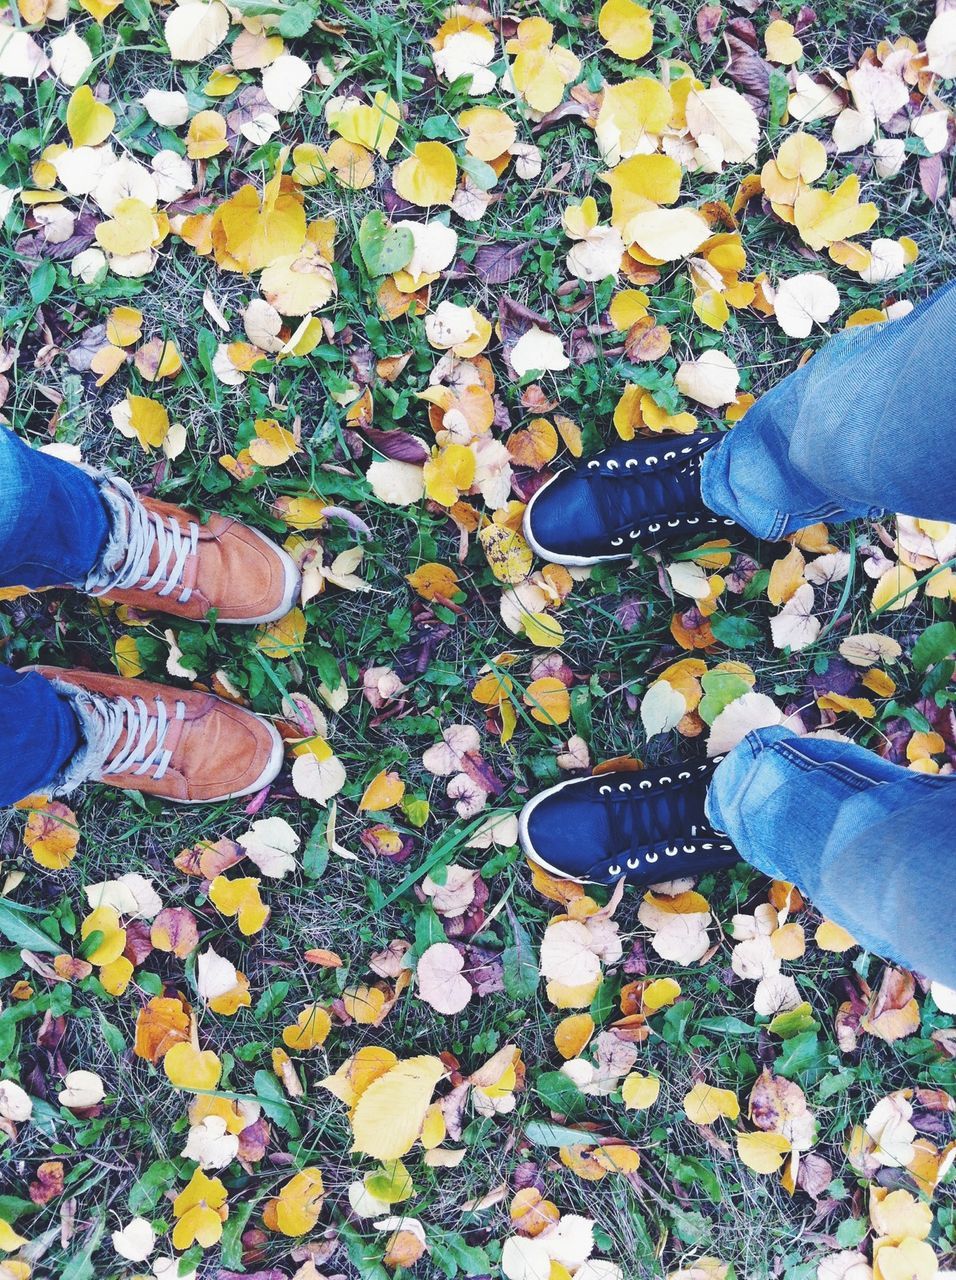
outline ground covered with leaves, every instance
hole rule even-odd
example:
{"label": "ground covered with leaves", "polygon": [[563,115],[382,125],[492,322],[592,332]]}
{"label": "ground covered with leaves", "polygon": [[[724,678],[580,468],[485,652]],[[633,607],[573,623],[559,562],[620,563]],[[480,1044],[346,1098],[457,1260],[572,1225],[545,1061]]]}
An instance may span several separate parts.
{"label": "ground covered with leaves", "polygon": [[304,569],[303,607],[258,633],[168,622],[62,593],[10,594],[1,621],[5,661],[71,664],[208,687],[276,718],[289,745],[288,769],[253,802],[185,811],[92,788],[66,804],[35,799],[6,819],[0,904],[0,1278],[505,1277],[509,1280],[738,1279],[927,1280],[956,1268],[953,1186],[956,994],[865,952],[800,894],[749,869],[614,895],[533,874],[516,849],[516,810],[537,788],[612,761],[617,769],[723,752],[756,725],[844,735],[913,770],[953,771],[956,527],[904,517],[839,529],[818,525],[783,544],[712,542],[589,572],[535,563],[520,533],[523,504],[555,468],[637,434],[733,429],[757,397],[842,327],[890,321],[951,276],[956,9],[799,2],[527,4],[502,14],[474,6],[298,0],[17,0],[0,18],[2,289],[0,400],[7,427],[64,457],[110,466],[149,493],[243,517],[285,539]]}

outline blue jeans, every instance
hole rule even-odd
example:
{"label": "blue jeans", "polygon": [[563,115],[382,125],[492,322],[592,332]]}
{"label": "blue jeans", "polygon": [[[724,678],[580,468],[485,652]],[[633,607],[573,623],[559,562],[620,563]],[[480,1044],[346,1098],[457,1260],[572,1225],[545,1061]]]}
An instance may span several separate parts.
{"label": "blue jeans", "polygon": [[[109,516],[95,480],[87,471],[29,447],[10,431],[0,426],[0,587],[26,586],[39,587],[83,583],[98,560],[110,534]],[[81,742],[79,722],[70,702],[59,694],[48,680],[35,673],[19,673],[0,663],[0,805],[8,805],[52,785]]]}
{"label": "blue jeans", "polygon": [[[956,523],[956,284],[949,284],[900,320],[843,332],[758,401],[702,462],[702,492],[707,505],[763,538],[777,539],[818,520],[837,522],[890,511]],[[862,945],[956,988],[956,777],[932,777],[898,767],[855,745],[800,737],[777,727],[752,733],[717,768],[709,794],[709,813],[715,825],[729,834],[743,857],[768,875],[797,883],[819,909],[849,930]]]}

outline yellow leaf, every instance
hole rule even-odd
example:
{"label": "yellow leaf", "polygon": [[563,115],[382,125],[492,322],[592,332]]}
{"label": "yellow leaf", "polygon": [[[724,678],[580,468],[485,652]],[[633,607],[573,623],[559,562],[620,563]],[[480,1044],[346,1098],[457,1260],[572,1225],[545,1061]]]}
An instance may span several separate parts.
{"label": "yellow leaf", "polygon": [[213,1090],[217,1087],[222,1073],[221,1063],[217,1055],[211,1050],[200,1050],[187,1042],[181,1042],[172,1046],[163,1058],[163,1065],[167,1076],[174,1086],[198,1092]]}
{"label": "yellow leaf", "polygon": [[419,596],[430,601],[442,600],[446,601],[454,597],[460,587],[457,573],[449,566],[434,562],[429,562],[419,566],[413,573],[406,575],[406,579]]}
{"label": "yellow leaf", "polygon": [[806,562],[799,549],[794,546],[785,556],[775,561],[771,568],[770,577],[767,589],[768,598],[771,603],[779,607],[791,598],[803,582]]}
{"label": "yellow leaf", "polygon": [[137,342],[141,337],[143,317],[142,313],[136,308],[127,306],[117,306],[112,309],[107,319],[106,326],[107,341],[118,347],[127,347]]}
{"label": "yellow leaf", "polygon": [[170,339],[156,336],[139,348],[134,357],[134,364],[144,381],[153,382],[163,378],[176,376],[182,370],[182,359],[174,342]]}
{"label": "yellow leaf", "polygon": [[662,978],[650,982],[644,988],[642,995],[642,1011],[647,1014],[653,1013],[664,1007],[672,1004],[681,995],[681,988],[678,982],[671,978]]}
{"label": "yellow leaf", "polygon": [[364,791],[358,806],[359,810],[383,811],[401,802],[405,792],[405,784],[396,772],[383,770],[373,778]]}
{"label": "yellow leaf", "polygon": [[625,1078],[622,1084],[622,1095],[625,1108],[629,1110],[643,1110],[649,1108],[657,1100],[660,1090],[660,1081],[658,1077],[645,1075],[635,1072],[630,1072]]}
{"label": "yellow leaf", "polygon": [[315,1167],[306,1167],[294,1175],[281,1189],[273,1202],[276,1228],[283,1234],[291,1237],[300,1236],[314,1230],[320,1214],[324,1197],[324,1186],[321,1172]]}
{"label": "yellow leaf", "polygon": [[382,1017],[388,999],[385,992],[380,987],[363,984],[356,987],[346,989],[342,994],[342,1001],[348,1015],[359,1025],[378,1025]]}
{"label": "yellow leaf", "polygon": [[118,912],[110,906],[102,906],[92,911],[82,922],[80,932],[81,937],[84,941],[95,934],[101,935],[93,950],[87,953],[86,959],[94,965],[101,966],[109,964],[122,955],[126,945],[126,931],[120,925]]}
{"label": "yellow leaf", "polygon": [[252,185],[245,185],[233,196],[217,208],[212,221],[212,245],[217,262],[225,269],[249,273],[266,267],[278,258],[296,254],[305,240],[307,227],[302,194],[289,180],[287,186],[282,176],[281,163],[261,193]]}
{"label": "yellow leaf", "polygon": [[225,150],[227,146],[225,118],[218,112],[213,110],[204,110],[199,112],[191,119],[187,135],[187,154],[190,159],[207,159]]}
{"label": "yellow leaf", "polygon": [[96,100],[89,85],[83,85],[74,90],[67,105],[66,116],[67,129],[75,147],[94,147],[105,141],[112,131],[115,124],[115,115],[109,106]]}
{"label": "yellow leaf", "polygon": [[600,33],[610,50],[625,60],[634,61],[645,56],[651,50],[653,39],[653,19],[650,11],[632,0],[605,0],[599,14],[598,24]]}
{"label": "yellow leaf", "polygon": [[49,870],[61,870],[68,866],[75,856],[80,836],[76,815],[69,807],[62,803],[38,796],[30,802],[30,811],[22,839],[37,864]]}
{"label": "yellow leaf", "polygon": [[803,46],[794,33],[795,29],[791,23],[778,19],[769,24],[764,33],[768,59],[772,62],[783,65],[789,65],[798,61],[803,55]]}
{"label": "yellow leaf", "polygon": [[887,609],[891,611],[898,611],[908,606],[917,596],[916,575],[912,569],[905,565],[900,564],[888,570],[882,574],[873,591],[872,602],[873,609]]}
{"label": "yellow leaf", "polygon": [[647,294],[640,290],[630,289],[616,294],[612,300],[609,309],[610,319],[618,332],[627,332],[635,322],[645,317],[648,313],[649,298]]}
{"label": "yellow leaf", "polygon": [[542,677],[531,682],[526,690],[522,701],[530,708],[532,718],[543,724],[562,724],[570,718],[570,696],[566,685],[555,677]]}
{"label": "yellow leaf", "polygon": [[875,1185],[870,1185],[870,1220],[877,1235],[897,1244],[908,1238],[924,1241],[930,1233],[933,1225],[933,1213],[929,1205],[904,1189],[891,1190]]}
{"label": "yellow leaf", "polygon": [[508,152],[517,137],[517,125],[504,111],[495,108],[480,106],[462,112],[458,117],[458,125],[466,134],[465,148],[468,153],[485,162],[491,162]]}
{"label": "yellow leaf", "polygon": [[149,398],[127,393],[127,403],[129,407],[129,425],[142,447],[147,450],[161,446],[169,430],[170,423],[166,408],[160,403]]}
{"label": "yellow leaf", "polygon": [[562,46],[553,44],[553,26],[542,17],[525,18],[519,23],[516,34],[506,42],[506,52],[516,55],[511,67],[511,75],[514,86],[533,110],[543,112],[551,111],[561,101],[566,86],[579,75],[581,64],[572,51]]}
{"label": "yellow leaf", "polygon": [[385,158],[396,138],[401,118],[401,110],[398,104],[385,93],[380,91],[375,94],[372,107],[349,98],[341,105],[330,105],[327,115],[328,127],[338,133],[346,142],[358,145],[369,151],[375,151]]}
{"label": "yellow leaf", "polygon": [[476,456],[466,445],[450,444],[438,451],[424,464],[423,471],[426,495],[434,501],[445,507],[453,506],[461,494],[471,488],[476,474]]}
{"label": "yellow leaf", "polygon": [[202,90],[206,96],[219,97],[229,96],[240,86],[241,80],[237,75],[222,67],[218,67],[211,73]]}
{"label": "yellow leaf", "polygon": [[863,718],[869,719],[875,716],[876,710],[872,702],[865,698],[854,698],[829,692],[817,698],[817,705],[823,710],[844,711],[849,711]]}
{"label": "yellow leaf", "polygon": [[402,198],[419,207],[449,204],[454,194],[457,180],[457,165],[454,154],[443,142],[427,141],[416,144],[412,155],[398,165],[393,172],[392,181],[395,190]]}
{"label": "yellow leaf", "polygon": [[875,1242],[873,1254],[873,1269],[875,1280],[932,1280],[937,1275],[939,1267],[938,1259],[932,1247],[924,1241],[908,1238],[897,1244]]}
{"label": "yellow leaf", "polygon": [[846,929],[832,921],[823,920],[815,932],[815,939],[817,946],[826,951],[841,953],[859,945]]}
{"label": "yellow leaf", "polygon": [[258,629],[256,642],[257,648],[270,657],[276,659],[286,659],[300,652],[304,646],[306,631],[306,619],[301,609],[296,607],[281,619],[267,626]]}
{"label": "yellow leaf", "polygon": [[780,1134],[771,1132],[756,1132],[750,1133],[738,1132],[736,1142],[738,1154],[742,1162],[758,1174],[771,1174],[782,1166],[784,1157],[791,1149],[791,1144],[789,1139]]}
{"label": "yellow leaf", "polygon": [[560,623],[552,616],[544,612],[523,613],[521,619],[524,633],[531,643],[543,648],[552,648],[559,647],[564,641],[564,633]]}
{"label": "yellow leaf", "polygon": [[492,523],[480,530],[478,538],[494,576],[499,581],[513,585],[524,581],[531,572],[533,561],[532,552],[524,537],[503,525]]}
{"label": "yellow leaf", "polygon": [[210,884],[209,899],[224,915],[237,917],[240,930],[245,936],[250,936],[262,929],[269,917],[270,908],[262,902],[258,887],[260,882],[258,878],[242,878],[231,880],[219,874]]}
{"label": "yellow leaf", "polygon": [[145,203],[134,197],[128,197],[119,201],[113,208],[111,218],[98,224],[95,230],[95,239],[107,253],[118,256],[127,256],[149,249],[159,238],[159,227],[153,212]]}
{"label": "yellow leaf", "polygon": [[306,242],[297,253],[277,257],[264,269],[260,278],[260,288],[265,299],[282,314],[288,316],[304,316],[322,308],[336,293],[337,287],[332,269],[316,245]]}
{"label": "yellow leaf", "polygon": [[134,971],[132,963],[124,956],[119,956],[117,959],[105,965],[100,969],[99,978],[102,985],[109,994],[118,997],[124,993],[132,977]]}
{"label": "yellow leaf", "polygon": [[[667,128],[675,109],[675,101],[667,87],[651,77],[642,76],[619,84],[606,86],[595,127],[601,153],[610,164],[646,145],[647,135],[660,135]],[[633,194],[637,194],[644,182],[650,182],[655,189],[661,174],[673,190],[675,168],[678,190],[680,182],[680,166],[672,158],[649,154],[630,157],[651,163],[632,165],[628,163],[622,183]],[[656,199],[651,190],[643,190],[646,200],[658,203],[673,203],[677,197]],[[621,226],[615,213],[611,220],[614,226]],[[636,178],[637,190],[631,187]],[[696,82],[688,78],[689,85]]]}
{"label": "yellow leaf", "polygon": [[255,423],[255,437],[248,446],[248,452],[253,461],[259,466],[267,468],[282,465],[295,455],[302,451],[293,434],[273,419],[264,420],[258,419]]}
{"label": "yellow leaf", "polygon": [[27,1244],[27,1239],[19,1235],[10,1224],[4,1219],[0,1218],[0,1251],[11,1252]]}
{"label": "yellow leaf", "polygon": [[713,1124],[719,1117],[723,1116],[731,1120],[736,1120],[739,1115],[739,1103],[735,1094],[731,1091],[715,1087],[700,1081],[685,1096],[683,1103],[685,1113],[694,1124],[705,1126]]}
{"label": "yellow leaf", "polygon": [[381,1160],[400,1159],[410,1150],[421,1133],[434,1088],[445,1072],[444,1064],[435,1056],[422,1056],[399,1062],[367,1087],[359,1099],[352,1116],[353,1150]]}
{"label": "yellow leaf", "polygon": [[327,1011],[316,1002],[304,1007],[297,1016],[295,1023],[285,1027],[282,1033],[283,1042],[289,1048],[299,1050],[309,1050],[322,1046],[331,1029],[331,1019]]}
{"label": "yellow leaf", "polygon": [[594,1033],[595,1023],[589,1012],[567,1016],[561,1020],[554,1032],[554,1042],[558,1051],[566,1061],[578,1057]]}
{"label": "yellow leaf", "polygon": [[135,637],[125,634],[116,641],[114,649],[114,657],[119,674],[126,678],[134,678],[142,674],[144,668]]}
{"label": "yellow leaf", "polygon": [[813,249],[820,250],[839,240],[845,240],[868,230],[877,219],[878,211],[874,203],[859,204],[860,181],[857,175],[851,174],[832,192],[813,189],[802,190],[797,196],[794,206],[795,224],[804,242]]}
{"label": "yellow leaf", "polygon": [[694,297],[693,310],[700,320],[709,327],[719,331],[724,327],[729,319],[730,311],[727,303],[722,293],[713,289],[708,289]]}
{"label": "yellow leaf", "polygon": [[186,1187],[173,1202],[173,1214],[177,1221],[172,1236],[173,1247],[179,1250],[186,1250],[195,1242],[205,1248],[210,1248],[218,1242],[222,1234],[222,1225],[229,1213],[226,1204],[227,1192],[219,1177],[210,1178],[198,1167]]}

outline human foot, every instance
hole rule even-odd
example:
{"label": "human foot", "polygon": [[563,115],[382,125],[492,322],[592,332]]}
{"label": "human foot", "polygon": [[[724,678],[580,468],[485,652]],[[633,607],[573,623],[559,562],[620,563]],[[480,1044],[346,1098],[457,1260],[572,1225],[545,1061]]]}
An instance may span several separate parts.
{"label": "human foot", "polygon": [[519,817],[519,839],[525,854],[542,868],[562,878],[584,882],[613,883],[620,879],[644,883],[676,879],[735,864],[740,858],[725,834],[713,829],[705,814],[706,793],[716,761],[685,763],[654,770],[613,773],[569,780],[539,794],[526,804]]}
{"label": "human foot", "polygon": [[84,743],[60,784],[67,788],[84,781],[96,781],[184,803],[223,801],[256,792],[275,779],[283,763],[283,742],[272,723],[239,706],[204,692],[177,689],[134,679],[85,671],[38,666],[32,669],[53,682],[63,696],[69,698],[80,722]]}
{"label": "human foot", "polygon": [[157,500],[138,497],[126,482],[112,476],[103,483],[102,495],[112,514],[115,531],[101,559],[82,589],[141,610],[158,611],[187,619],[201,620],[213,609],[219,622],[230,624],[259,624],[274,621],[288,613],[299,596],[300,574],[288,553],[254,528],[220,514],[212,514],[205,524],[186,510]]}
{"label": "human foot", "polygon": [[636,439],[612,448],[589,461],[557,474],[533,495],[524,513],[524,537],[540,557],[552,563],[579,566],[630,558],[635,545],[649,548],[722,527],[736,527],[733,520],[716,515],[706,507],[701,496],[700,465],[704,454],[720,437],[696,432],[690,435]]}

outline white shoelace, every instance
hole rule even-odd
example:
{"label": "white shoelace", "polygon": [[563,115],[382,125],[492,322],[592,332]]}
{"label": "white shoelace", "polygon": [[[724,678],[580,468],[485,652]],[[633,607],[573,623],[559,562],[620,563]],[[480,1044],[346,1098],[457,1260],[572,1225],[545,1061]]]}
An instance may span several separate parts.
{"label": "white shoelace", "polygon": [[166,739],[171,725],[184,719],[186,707],[183,701],[177,700],[172,720],[163,701],[156,698],[154,712],[143,698],[138,697],[134,699],[96,697],[94,702],[96,710],[103,718],[103,736],[105,741],[119,742],[125,729],[125,745],[113,758],[108,755],[101,772],[115,774],[131,772],[140,777],[151,772],[154,779],[160,780],[167,770],[172,756],[172,749],[166,747]]}
{"label": "white shoelace", "polygon": [[[109,595],[113,590],[137,587],[149,592],[166,579],[158,594],[164,598],[179,589],[179,602],[186,603],[192,594],[192,588],[184,585],[182,579],[188,562],[198,549],[199,525],[190,521],[185,532],[173,516],[165,517],[149,511],[134,497],[127,507],[129,519],[128,540],[119,565],[110,570],[107,577],[86,588],[92,595]],[[150,573],[149,564],[154,548],[156,552],[156,567]]]}

